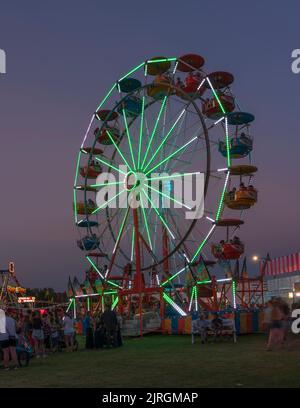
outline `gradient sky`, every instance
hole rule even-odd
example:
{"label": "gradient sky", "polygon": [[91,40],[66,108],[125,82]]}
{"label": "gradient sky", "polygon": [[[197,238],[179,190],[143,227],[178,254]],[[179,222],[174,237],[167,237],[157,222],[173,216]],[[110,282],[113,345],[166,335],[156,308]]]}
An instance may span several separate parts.
{"label": "gradient sky", "polygon": [[152,1],[147,3],[140,1],[115,2],[67,0],[44,2],[37,0],[0,0],[0,47],[7,52],[7,74],[0,77],[0,125],[1,147],[0,151],[1,181],[0,267],[5,268],[9,260],[14,259],[20,280],[27,286],[52,286],[60,290],[65,288],[68,275],[81,276],[86,265],[81,252],[75,247],[77,235],[73,224],[72,203],[72,187],[77,153],[91,114],[106,91],[118,77],[143,60],[156,55],[178,56],[191,51],[205,56],[207,70],[227,70],[233,73],[236,79],[233,89],[243,110],[252,112],[257,117],[252,131],[255,138],[254,160],[259,169],[255,182],[259,190],[259,204],[247,214],[245,225],[239,234],[246,242],[248,256],[257,253],[263,257],[268,250],[273,257],[299,251],[299,180],[300,160],[299,101],[300,75],[293,74],[290,67],[292,50],[300,47],[300,3],[296,0],[282,3],[266,1],[243,2],[239,1]]}

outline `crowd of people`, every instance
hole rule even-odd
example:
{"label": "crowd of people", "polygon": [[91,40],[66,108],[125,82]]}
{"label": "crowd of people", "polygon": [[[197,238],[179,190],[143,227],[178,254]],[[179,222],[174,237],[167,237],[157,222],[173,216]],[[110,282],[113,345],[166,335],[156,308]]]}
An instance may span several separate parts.
{"label": "crowd of people", "polygon": [[5,310],[5,330],[0,330],[0,352],[2,351],[3,368],[6,370],[19,368],[18,348],[26,349],[26,352],[38,359],[45,358],[51,354],[63,349],[70,353],[78,349],[78,343],[76,339],[76,332],[80,325],[83,329],[83,334],[85,337],[85,345],[86,349],[109,347],[120,347],[123,343],[121,332],[122,324],[121,318],[111,309],[110,305],[106,305],[103,313],[100,312],[93,315],[88,311],[75,320],[71,313],[65,312],[59,308],[52,311],[42,310],[30,311],[32,310],[22,311],[15,309],[9,309]]}
{"label": "crowd of people", "polygon": [[13,369],[19,369],[19,363],[17,353],[17,347],[22,347],[26,344],[27,353],[34,354],[37,359],[42,358],[46,358],[49,353],[58,351],[60,347],[64,347],[68,351],[73,351],[75,332],[75,322],[71,315],[60,310],[44,312],[27,310],[26,312],[15,309],[7,309],[5,312],[5,330],[0,332],[0,347],[3,357],[3,366],[5,370],[10,369],[10,364]]}
{"label": "crowd of people", "polygon": [[83,334],[86,340],[86,349],[101,348],[105,346],[119,347],[123,345],[122,334],[121,335],[122,325],[122,321],[121,317],[112,310],[108,304],[103,313],[97,313],[92,316],[90,312],[86,313],[82,321],[83,327]]}

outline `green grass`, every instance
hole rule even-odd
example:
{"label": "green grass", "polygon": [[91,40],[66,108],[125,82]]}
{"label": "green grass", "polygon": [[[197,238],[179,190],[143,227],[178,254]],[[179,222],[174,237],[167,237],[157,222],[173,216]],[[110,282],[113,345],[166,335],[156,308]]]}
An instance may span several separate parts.
{"label": "green grass", "polygon": [[239,339],[237,344],[227,342],[212,344],[201,345],[198,338],[195,345],[191,345],[191,338],[187,336],[158,336],[148,336],[143,339],[131,339],[126,341],[124,347],[117,349],[107,349],[96,351],[89,351],[81,350],[74,354],[62,353],[52,355],[44,360],[32,360],[28,368],[8,372],[0,371],[0,387],[177,387],[300,387],[300,347],[297,341],[285,350],[270,352],[265,351],[265,336],[257,335],[243,336]]}

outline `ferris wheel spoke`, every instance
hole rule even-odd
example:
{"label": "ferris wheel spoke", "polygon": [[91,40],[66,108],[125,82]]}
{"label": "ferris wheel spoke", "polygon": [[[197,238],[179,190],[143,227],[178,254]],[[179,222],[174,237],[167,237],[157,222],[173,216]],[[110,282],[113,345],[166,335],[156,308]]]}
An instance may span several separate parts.
{"label": "ferris wheel spoke", "polygon": [[120,169],[116,167],[110,163],[96,156],[95,159],[101,163],[107,166],[112,169],[113,169],[122,174],[126,176],[128,174],[126,173]]}
{"label": "ferris wheel spoke", "polygon": [[140,167],[141,155],[142,142],[143,136],[144,120],[145,102],[145,95],[143,95],[142,100],[142,107],[140,125],[139,139],[138,148],[138,154],[137,165],[137,169],[141,168]]}
{"label": "ferris wheel spoke", "polygon": [[144,204],[143,199],[141,194],[141,200],[142,204],[141,208],[143,216],[146,229],[148,240],[151,251],[153,250],[153,246],[152,245],[150,232],[149,228],[149,224],[147,218],[144,206]]}
{"label": "ferris wheel spoke", "polygon": [[131,261],[133,261],[134,255],[134,250],[135,234],[135,230],[133,226],[132,230],[132,234],[131,249]]}
{"label": "ferris wheel spoke", "polygon": [[168,96],[165,96],[162,103],[158,114],[156,120],[153,130],[151,134],[150,138],[142,163],[141,167],[143,168],[148,154],[157,130],[158,125],[162,114],[166,105],[167,97]]}
{"label": "ferris wheel spoke", "polygon": [[86,188],[95,188],[109,186],[114,186],[124,184],[124,181],[119,181],[121,182],[111,182],[95,184],[87,185]]}
{"label": "ferris wheel spoke", "polygon": [[182,206],[189,210],[192,210],[192,208],[187,206],[181,202],[166,194],[149,185],[147,186],[152,190],[156,192],[161,196],[166,198],[180,205],[181,206]]}
{"label": "ferris wheel spoke", "polygon": [[134,169],[136,166],[133,151],[132,143],[131,138],[131,134],[128,125],[127,118],[126,114],[125,109],[122,109],[124,123],[125,125],[125,129],[129,146],[131,157]]}
{"label": "ferris wheel spoke", "polygon": [[111,141],[115,147],[117,151],[123,160],[124,162],[130,170],[131,171],[133,171],[131,166],[130,166],[128,162],[124,156],[122,152],[114,140],[114,139],[111,134],[107,129],[106,131]]}
{"label": "ferris wheel spoke", "polygon": [[125,227],[129,212],[130,208],[128,205],[128,207],[123,218],[122,222],[115,244],[112,254],[112,259],[111,257],[110,265],[106,273],[105,278],[108,278],[112,270],[116,256],[118,247],[119,247],[120,242],[123,235],[124,227]]}
{"label": "ferris wheel spoke", "polygon": [[151,205],[158,217],[169,233],[173,240],[175,237],[165,220],[164,218],[157,209],[152,201],[149,196],[143,188],[142,191],[145,195]]}
{"label": "ferris wheel spoke", "polygon": [[150,160],[146,166],[143,170],[146,171],[157,155],[161,150],[165,144],[165,143],[173,132],[178,123],[187,110],[185,109],[183,109],[176,120],[173,124],[170,129],[167,133],[158,147],[152,156]]}
{"label": "ferris wheel spoke", "polygon": [[100,206],[95,209],[92,213],[92,215],[96,214],[98,212],[102,209],[106,207],[107,205],[108,204],[118,197],[123,193],[127,190],[125,190],[123,189],[122,191],[116,194],[111,198],[107,201],[106,201]]}
{"label": "ferris wheel spoke", "polygon": [[188,176],[202,174],[199,172],[185,172],[187,173],[177,174],[175,173],[174,175],[166,176],[149,177],[147,180],[149,181],[170,179],[182,177]]}
{"label": "ferris wheel spoke", "polygon": [[152,172],[163,164],[168,161],[172,158],[174,157],[187,147],[189,145],[196,140],[198,140],[197,136],[196,136],[182,146],[174,152],[168,156],[159,163],[152,168],[146,172],[146,176]]}

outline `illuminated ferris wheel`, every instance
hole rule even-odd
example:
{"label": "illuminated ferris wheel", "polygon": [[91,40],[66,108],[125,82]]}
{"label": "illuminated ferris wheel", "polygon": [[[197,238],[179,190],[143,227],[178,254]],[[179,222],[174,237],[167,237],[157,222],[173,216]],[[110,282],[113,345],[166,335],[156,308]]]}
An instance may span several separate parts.
{"label": "illuminated ferris wheel", "polygon": [[[221,218],[225,206],[232,209],[243,210],[252,206],[257,199],[249,192],[238,200],[230,196],[228,188],[233,174],[241,176],[250,175],[256,170],[250,165],[232,166],[232,159],[248,157],[253,147],[249,127],[254,117],[239,110],[231,88],[234,78],[230,73],[220,71],[207,74],[204,70],[204,59],[200,55],[188,54],[178,58],[155,57],[139,64],[115,82],[93,113],[78,155],[74,188],[74,212],[79,234],[78,245],[95,273],[102,290],[114,290],[118,295],[114,304],[122,310],[130,304],[130,299],[135,296],[140,314],[150,298],[155,304],[155,295],[165,300],[181,314],[185,314],[184,305],[186,294],[176,288],[184,287],[188,276],[196,282],[209,277],[208,269],[209,241],[217,226],[227,222]],[[212,253],[217,257],[223,255],[223,248],[215,246]],[[193,192],[187,200],[186,191]],[[200,193],[197,197],[197,187]],[[231,218],[231,224],[236,225]]]}

